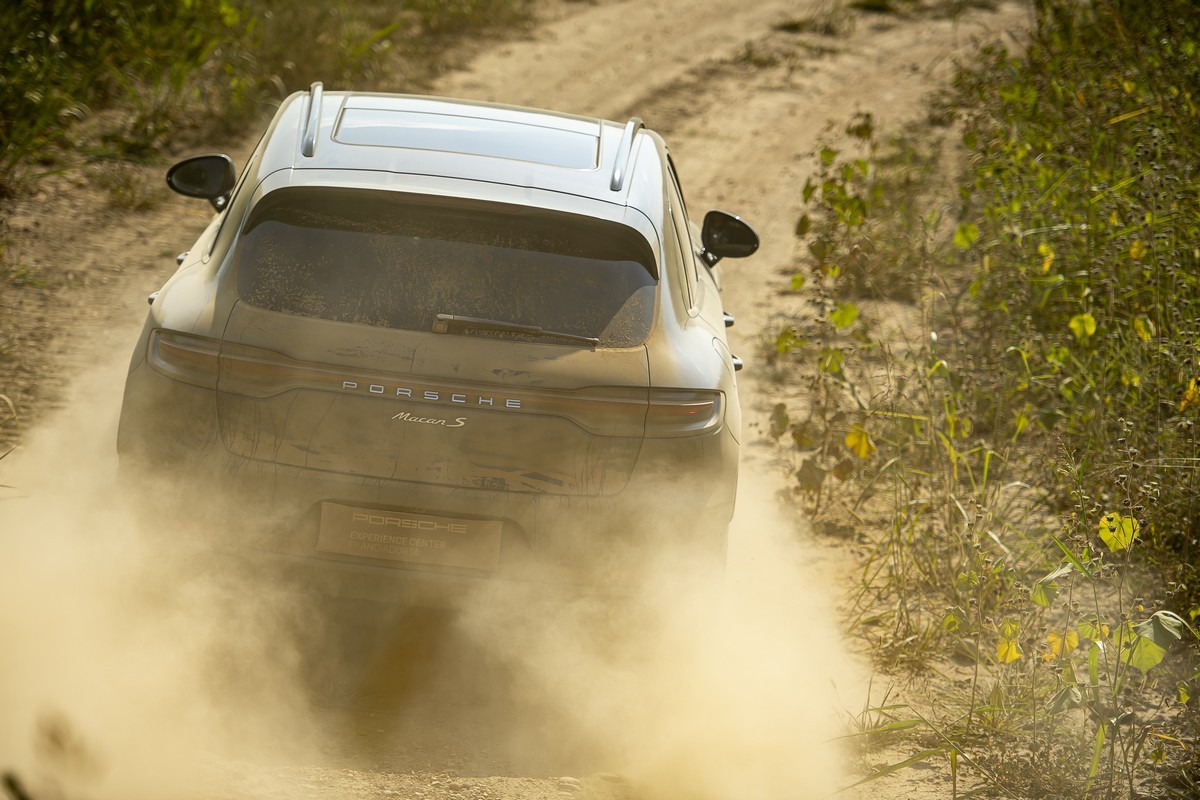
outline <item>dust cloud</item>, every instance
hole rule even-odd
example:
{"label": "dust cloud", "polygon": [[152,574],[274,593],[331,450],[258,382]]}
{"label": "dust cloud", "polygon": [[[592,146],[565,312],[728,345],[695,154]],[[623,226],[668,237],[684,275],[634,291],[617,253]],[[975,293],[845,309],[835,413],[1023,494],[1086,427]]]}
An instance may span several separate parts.
{"label": "dust cloud", "polygon": [[[695,574],[674,550],[649,562],[633,596],[622,599],[553,596],[531,588],[486,588],[441,627],[408,627],[410,637],[454,639],[459,645],[409,645],[373,661],[371,669],[404,677],[385,714],[327,713],[328,697],[314,697],[311,665],[337,656],[320,598],[295,585],[214,557],[204,546],[208,520],[170,518],[173,498],[162,489],[131,496],[118,491],[115,427],[125,367],[123,358],[80,379],[65,406],[0,465],[0,768],[14,770],[36,798],[121,798],[243,796],[246,792],[224,774],[257,772],[251,794],[289,796],[297,779],[271,789],[271,777],[297,768],[366,769],[408,774],[552,777],[555,759],[520,756],[570,751],[561,764],[618,774],[642,800],[824,797],[843,785],[837,739],[865,681],[841,645],[829,582],[771,496],[772,478],[743,473],[725,580]],[[459,697],[467,691],[497,719],[478,719],[437,685]],[[334,780],[309,796],[349,797],[359,792]],[[451,757],[433,746],[439,735],[458,748]],[[491,762],[484,755],[504,749],[515,757]]]}
{"label": "dust cloud", "polygon": [[784,519],[771,492],[776,479],[743,471],[725,581],[714,581],[704,565],[681,564],[679,551],[664,552],[644,571],[637,594],[618,606],[606,601],[547,602],[511,592],[488,594],[464,615],[463,625],[494,656],[516,666],[516,687],[576,727],[575,741],[594,748],[590,758],[620,771],[636,786],[642,799],[823,798],[845,784],[838,741],[850,710],[862,707],[863,672],[842,646],[827,565],[813,562],[791,521]]}
{"label": "dust cloud", "polygon": [[[115,431],[126,362],[122,358],[89,373],[73,387],[65,407],[0,463],[0,745],[0,770],[13,772],[33,797],[144,798],[211,796],[209,761],[216,758],[295,759],[313,751],[312,721],[300,690],[300,625],[307,597],[287,585],[253,584],[226,565],[214,563],[186,525],[165,515],[173,498],[159,494],[129,502],[118,489]],[[108,352],[126,350],[125,340]]]}

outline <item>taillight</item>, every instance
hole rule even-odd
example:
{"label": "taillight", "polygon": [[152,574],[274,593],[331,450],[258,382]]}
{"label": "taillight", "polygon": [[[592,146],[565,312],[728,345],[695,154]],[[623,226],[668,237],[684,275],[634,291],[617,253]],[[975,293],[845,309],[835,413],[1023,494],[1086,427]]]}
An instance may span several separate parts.
{"label": "taillight", "polygon": [[328,388],[337,384],[342,374],[323,366],[302,364],[273,351],[225,342],[212,338],[166,330],[155,330],[151,336],[148,356],[152,368],[170,378],[204,388],[217,388],[219,382],[221,390],[256,397],[268,397],[296,388]]}
{"label": "taillight", "polygon": [[148,352],[149,363],[155,370],[172,379],[204,388],[216,389],[221,340],[158,329],[151,334]]}
{"label": "taillight", "polygon": [[148,357],[152,367],[165,376],[192,385],[248,397],[266,398],[299,388],[418,404],[467,409],[480,413],[551,416],[568,419],[587,432],[600,436],[657,438],[699,436],[718,431],[723,423],[723,394],[712,390],[649,389],[642,387],[587,387],[573,390],[527,389],[403,377],[297,361],[274,351],[174,331],[156,330],[151,334]]}
{"label": "taillight", "polygon": [[713,391],[651,389],[650,393],[645,432],[646,437],[675,437],[701,435],[718,430],[723,420],[722,393]]}

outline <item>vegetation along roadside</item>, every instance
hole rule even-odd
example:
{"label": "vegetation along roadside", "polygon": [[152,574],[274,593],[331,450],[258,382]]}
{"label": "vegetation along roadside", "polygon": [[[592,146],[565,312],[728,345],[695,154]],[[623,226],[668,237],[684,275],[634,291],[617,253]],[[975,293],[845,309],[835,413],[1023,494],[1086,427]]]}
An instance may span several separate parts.
{"label": "vegetation along roadside", "polygon": [[[1167,0],[1152,7],[1130,0],[1041,0],[1023,53],[990,47],[982,62],[960,70],[955,89],[930,111],[935,133],[882,135],[865,112],[818,153],[815,173],[802,189],[809,211],[796,224],[805,255],[784,291],[799,293],[811,306],[763,344],[781,393],[769,427],[794,478],[794,497],[829,535],[857,538],[863,561],[851,625],[873,652],[881,675],[922,675],[919,684],[891,687],[854,721],[867,782],[921,761],[944,765],[950,797],[1195,797],[1200,791],[1196,697],[1200,690],[1198,537],[1200,533],[1200,216],[1195,174],[1200,154],[1195,88],[1200,85],[1200,21],[1190,0]],[[878,765],[875,754],[903,743],[905,759]],[[957,188],[941,176],[963,171]]]}
{"label": "vegetation along roadside", "polygon": [[[783,396],[770,423],[794,478],[795,498],[829,535],[849,538],[864,556],[850,624],[876,655],[883,688],[901,667],[923,681],[886,690],[853,721],[868,781],[921,761],[944,768],[951,797],[1195,797],[1200,790],[1196,767],[1198,670],[1196,542],[1200,501],[1196,423],[1200,408],[1200,208],[1195,185],[1199,23],[1191,1],[1041,0],[1029,42],[1019,56],[994,47],[931,114],[943,141],[880,130],[866,112],[818,154],[816,176],[802,189],[811,211],[796,224],[807,256],[783,289],[809,299],[811,308],[765,342]],[[392,5],[347,0],[313,9],[265,0],[163,3],[20,2],[0,19],[0,60],[0,192],[16,193],[38,176],[95,162],[136,165],[158,149],[238,131],[268,103],[318,77],[368,85],[394,72],[419,85],[421,55],[458,32],[522,18],[517,0],[412,1],[397,22]],[[0,288],[23,289],[43,279],[0,257]],[[123,170],[113,169],[111,192],[141,202]],[[945,186],[941,179],[965,152],[962,186]],[[868,4],[874,13],[905,13],[914,3],[898,1]],[[0,430],[17,412],[0,395]],[[196,119],[220,121],[221,132],[191,127]],[[879,766],[879,753],[908,752]]]}
{"label": "vegetation along roadside", "polygon": [[418,87],[438,67],[437,56],[466,32],[476,35],[524,21],[529,14],[525,0],[406,0],[401,4],[361,0],[344,0],[312,6],[272,0],[159,1],[17,0],[0,17],[0,153],[0,196],[8,195],[39,174],[75,166],[74,160],[137,160],[151,157],[160,147],[182,137],[205,140],[242,131],[274,102],[316,80],[395,90],[398,80]]}

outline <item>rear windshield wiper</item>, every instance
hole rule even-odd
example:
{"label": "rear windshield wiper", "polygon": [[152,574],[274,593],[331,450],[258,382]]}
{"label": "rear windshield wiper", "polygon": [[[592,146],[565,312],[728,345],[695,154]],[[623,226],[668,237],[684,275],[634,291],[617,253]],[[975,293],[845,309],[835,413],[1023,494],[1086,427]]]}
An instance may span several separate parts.
{"label": "rear windshield wiper", "polygon": [[589,344],[594,346],[599,344],[599,339],[570,333],[543,329],[542,327],[510,322],[450,314],[437,314],[433,329],[434,333],[450,333],[455,330],[476,329],[518,333],[548,337]]}

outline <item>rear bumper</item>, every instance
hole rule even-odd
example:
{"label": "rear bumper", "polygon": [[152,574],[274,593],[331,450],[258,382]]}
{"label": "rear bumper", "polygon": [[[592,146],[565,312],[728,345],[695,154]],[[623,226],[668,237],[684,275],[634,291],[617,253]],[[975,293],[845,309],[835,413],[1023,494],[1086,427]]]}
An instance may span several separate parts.
{"label": "rear bumper", "polygon": [[[299,582],[325,595],[414,605],[453,606],[484,585],[512,581],[618,590],[661,561],[662,553],[684,551],[723,555],[725,530],[732,515],[737,476],[738,443],[726,427],[709,436],[645,441],[630,480],[621,492],[605,496],[562,495],[443,486],[349,475],[252,459],[229,453],[216,433],[214,394],[201,389],[172,390],[169,419],[152,412],[161,406],[138,380],[157,381],[144,365],[128,384],[118,443],[125,480],[153,516],[172,521],[166,529],[190,528],[194,535],[238,557],[266,560]],[[388,561],[317,550],[322,503],[461,519],[490,520],[502,522],[498,564],[495,569],[479,570]]]}

